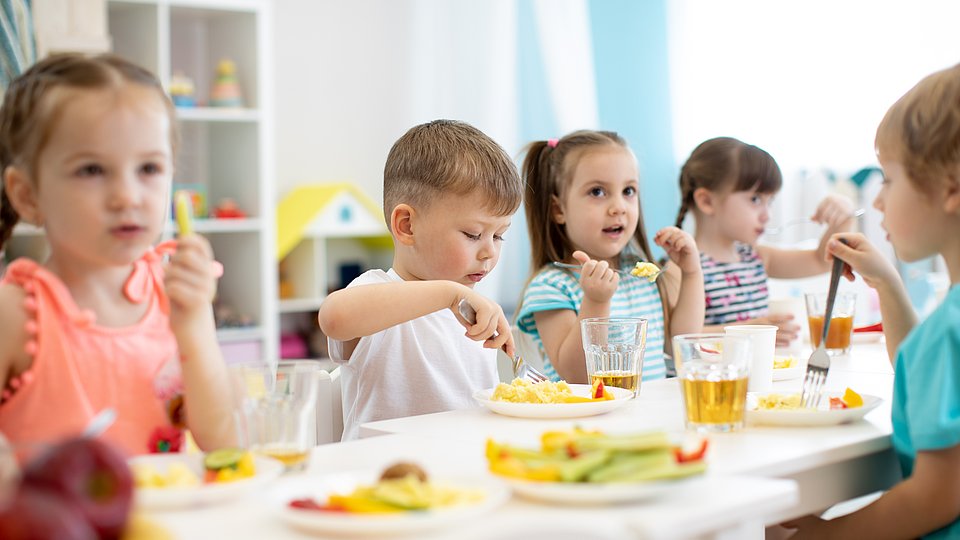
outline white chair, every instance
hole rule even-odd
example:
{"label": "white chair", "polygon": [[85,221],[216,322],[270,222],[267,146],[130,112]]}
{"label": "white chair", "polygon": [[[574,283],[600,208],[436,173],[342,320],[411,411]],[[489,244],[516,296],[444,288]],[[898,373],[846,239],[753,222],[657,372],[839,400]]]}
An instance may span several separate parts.
{"label": "white chair", "polygon": [[342,392],[340,382],[340,367],[330,372],[323,371],[320,375],[320,389],[317,402],[317,444],[325,444],[335,442],[340,442],[343,430],[342,399]]}

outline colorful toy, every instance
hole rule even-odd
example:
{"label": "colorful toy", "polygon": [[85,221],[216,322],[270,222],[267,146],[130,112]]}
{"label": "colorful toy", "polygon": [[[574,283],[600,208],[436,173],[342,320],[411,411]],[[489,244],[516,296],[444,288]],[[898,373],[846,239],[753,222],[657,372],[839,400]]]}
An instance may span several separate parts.
{"label": "colorful toy", "polygon": [[236,75],[236,65],[232,60],[224,59],[218,63],[215,81],[211,93],[210,102],[210,106],[217,107],[242,107],[243,103],[239,86]]}
{"label": "colorful toy", "polygon": [[170,80],[169,90],[170,96],[175,106],[180,107],[195,107],[197,104],[194,95],[195,89],[193,80],[180,71],[175,71]]}
{"label": "colorful toy", "polygon": [[217,206],[213,208],[212,213],[213,217],[220,219],[233,219],[246,218],[247,214],[242,210],[232,198],[224,198]]}

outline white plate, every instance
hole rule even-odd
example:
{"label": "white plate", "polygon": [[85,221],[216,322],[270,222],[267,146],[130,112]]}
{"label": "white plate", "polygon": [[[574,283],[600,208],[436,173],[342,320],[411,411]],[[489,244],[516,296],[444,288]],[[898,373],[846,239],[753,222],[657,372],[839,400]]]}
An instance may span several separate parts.
{"label": "white plate", "polygon": [[652,498],[660,495],[685,479],[626,483],[596,483],[535,482],[516,479],[505,479],[518,495],[538,501],[571,505],[596,505],[627,502]]}
{"label": "white plate", "polygon": [[256,473],[253,477],[224,483],[201,483],[204,476],[203,454],[168,453],[166,454],[152,454],[134,457],[129,460],[131,464],[142,463],[151,465],[161,473],[165,472],[168,466],[175,462],[184,463],[201,481],[200,485],[156,488],[135,488],[135,506],[144,510],[165,510],[194,507],[215,504],[230,500],[260,488],[279,476],[284,470],[283,464],[271,458],[254,455]]}
{"label": "white plate", "polygon": [[793,367],[777,369],[773,369],[773,381],[778,381],[796,379],[802,377],[804,374],[803,365],[797,365]]}
{"label": "white plate", "polygon": [[310,482],[284,501],[279,513],[281,519],[297,529],[313,533],[342,535],[387,537],[399,534],[408,534],[450,526],[462,526],[466,520],[486,514],[503,504],[510,496],[510,490],[504,483],[489,478],[452,480],[430,479],[435,482],[451,486],[480,490],[486,494],[484,500],[475,504],[428,511],[412,511],[381,515],[344,513],[292,508],[288,506],[290,500],[311,497],[322,503],[330,493],[349,493],[359,485],[373,483],[379,474],[365,472],[331,474],[320,477],[310,477]]}
{"label": "white plate", "polygon": [[862,418],[881,403],[882,399],[876,396],[861,394],[865,404],[861,407],[842,409],[828,409],[829,397],[839,397],[843,394],[839,392],[824,393],[823,402],[818,410],[803,409],[783,410],[756,410],[757,396],[763,394],[749,393],[747,399],[746,421],[753,425],[788,426],[825,426],[841,424],[855,421]]}
{"label": "white plate", "polygon": [[[590,416],[606,413],[620,407],[628,402],[633,396],[631,391],[616,387],[608,386],[604,387],[613,393],[615,399],[610,400],[576,403],[543,404],[527,403],[516,403],[491,400],[494,389],[480,390],[474,393],[474,399],[482,405],[494,412],[503,415],[524,418],[570,418]],[[580,396],[589,396],[592,385],[582,384],[569,384],[572,394]]]}
{"label": "white plate", "polygon": [[872,343],[881,341],[884,337],[884,333],[881,331],[877,331],[873,332],[855,332],[852,334],[851,341],[853,343]]}

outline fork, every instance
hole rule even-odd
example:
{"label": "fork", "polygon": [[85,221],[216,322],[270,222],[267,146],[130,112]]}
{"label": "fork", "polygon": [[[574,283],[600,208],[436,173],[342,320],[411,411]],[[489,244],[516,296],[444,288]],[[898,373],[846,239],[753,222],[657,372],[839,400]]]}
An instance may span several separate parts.
{"label": "fork", "polygon": [[[771,227],[764,229],[764,235],[777,235],[781,233],[786,229],[795,225],[811,223],[815,222],[809,218],[795,218],[797,219],[790,220],[779,226]],[[865,214],[866,210],[867,209],[861,208],[854,211],[847,219],[851,219],[859,217]]]}
{"label": "fork", "polygon": [[[525,362],[517,351],[512,357],[512,365],[513,373],[515,378],[523,378],[535,383],[548,380],[548,377]],[[476,312],[472,305],[465,299],[461,299],[458,305],[458,310],[460,314],[469,324],[476,324]]]}
{"label": "fork", "polygon": [[[801,407],[807,407],[818,408],[822,396],[822,387],[827,377],[831,361],[825,346],[839,282],[844,263],[840,258],[835,256],[832,269],[828,294],[825,309],[822,333],[820,342],[809,358],[802,388],[801,401]],[[841,242],[846,243],[842,238]]]}
{"label": "fork", "polygon": [[[640,279],[654,281],[663,274],[663,270],[661,269],[654,275],[652,280],[647,276],[638,276],[633,274],[631,270],[611,269],[620,274]],[[580,265],[558,262],[551,263],[555,266],[563,268],[575,269],[579,270],[583,267]]]}

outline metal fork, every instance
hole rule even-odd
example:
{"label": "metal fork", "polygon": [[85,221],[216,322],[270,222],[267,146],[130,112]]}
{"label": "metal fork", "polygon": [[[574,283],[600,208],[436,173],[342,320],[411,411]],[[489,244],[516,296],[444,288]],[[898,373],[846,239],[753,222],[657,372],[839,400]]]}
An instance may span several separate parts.
{"label": "metal fork", "polygon": [[826,380],[829,370],[831,361],[826,349],[827,338],[840,277],[844,264],[840,258],[834,257],[829,289],[825,309],[821,340],[819,344],[808,359],[807,367],[803,383],[801,399],[801,407],[818,408],[822,396],[822,388]]}
{"label": "metal fork", "polygon": [[[524,378],[535,383],[548,380],[548,377],[531,366],[524,361],[517,351],[512,358],[512,365],[513,373],[515,378]],[[460,314],[469,324],[476,324],[476,310],[463,298],[458,305],[458,310]]]}

